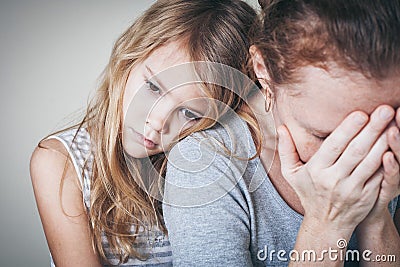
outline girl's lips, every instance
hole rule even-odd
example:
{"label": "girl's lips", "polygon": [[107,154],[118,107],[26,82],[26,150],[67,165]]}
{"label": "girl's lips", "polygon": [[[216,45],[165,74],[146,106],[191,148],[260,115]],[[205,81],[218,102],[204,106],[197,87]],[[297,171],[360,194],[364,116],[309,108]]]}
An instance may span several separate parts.
{"label": "girl's lips", "polygon": [[139,142],[143,144],[145,148],[150,149],[155,149],[157,145],[156,143],[155,143],[151,140],[146,138],[141,134],[137,132],[131,128],[131,131],[135,134],[137,135]]}
{"label": "girl's lips", "polygon": [[156,146],[156,144],[152,141],[143,137],[144,141],[143,139],[144,146],[148,149],[154,149]]}

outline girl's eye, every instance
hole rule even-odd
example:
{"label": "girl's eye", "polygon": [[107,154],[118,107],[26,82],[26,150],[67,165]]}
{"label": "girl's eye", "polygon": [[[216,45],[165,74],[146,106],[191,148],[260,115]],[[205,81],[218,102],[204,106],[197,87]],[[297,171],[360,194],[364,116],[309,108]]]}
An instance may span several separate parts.
{"label": "girl's eye", "polygon": [[146,81],[146,82],[148,89],[155,93],[159,93],[161,92],[160,88],[156,86],[156,85],[149,81]]}
{"label": "girl's eye", "polygon": [[197,120],[201,118],[202,117],[185,108],[184,108],[180,111],[182,112],[184,117],[188,120]]}

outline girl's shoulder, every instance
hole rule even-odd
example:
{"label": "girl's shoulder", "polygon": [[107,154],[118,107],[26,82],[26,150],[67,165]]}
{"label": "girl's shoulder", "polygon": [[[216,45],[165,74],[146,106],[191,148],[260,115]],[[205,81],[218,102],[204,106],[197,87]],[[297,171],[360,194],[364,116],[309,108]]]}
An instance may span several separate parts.
{"label": "girl's shoulder", "polygon": [[91,151],[91,140],[89,132],[84,128],[73,128],[62,131],[52,135],[48,136],[44,141],[46,141],[54,139],[59,141],[65,148],[69,153],[76,154],[76,152],[82,152],[82,154],[89,154]]}
{"label": "girl's shoulder", "polygon": [[47,137],[46,140],[56,140],[60,142],[63,146],[71,159],[77,172],[82,172],[87,164],[87,161],[91,160],[93,147],[92,147],[90,135],[88,131],[84,128],[72,128]]}
{"label": "girl's shoulder", "polygon": [[[82,147],[82,145],[78,145],[84,140],[84,144],[90,138],[86,137],[85,130],[77,132],[77,129],[69,129],[49,136],[39,142],[32,154],[30,164],[31,174],[40,173],[45,169],[53,173],[58,172],[58,169],[64,169],[65,171],[74,170],[73,155],[76,154],[77,146]],[[87,148],[83,152],[87,152]]]}
{"label": "girl's shoulder", "polygon": [[40,141],[33,154],[33,156],[38,156],[45,157],[50,156],[55,153],[61,154],[62,156],[68,158],[69,156],[72,160],[79,159],[88,158],[91,153],[91,143],[90,136],[88,132],[85,128],[71,128],[51,135]]}
{"label": "girl's shoulder", "polygon": [[[85,128],[72,128],[49,136],[40,142],[33,152],[30,165],[32,182],[37,179],[43,180],[48,179],[54,180],[69,179],[78,186],[81,194],[83,193],[84,200],[86,205],[89,205],[90,177],[92,170],[93,158],[91,142],[90,136],[88,132]],[[69,175],[62,175],[63,172]]]}

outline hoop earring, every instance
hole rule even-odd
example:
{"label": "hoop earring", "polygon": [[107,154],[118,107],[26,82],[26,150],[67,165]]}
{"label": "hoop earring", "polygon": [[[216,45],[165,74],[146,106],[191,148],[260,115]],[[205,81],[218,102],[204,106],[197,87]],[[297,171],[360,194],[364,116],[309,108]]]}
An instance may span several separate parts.
{"label": "hoop earring", "polygon": [[271,111],[273,104],[273,94],[270,89],[268,85],[268,83],[265,78],[257,78],[258,82],[261,84],[260,80],[261,81],[265,81],[263,82],[267,84],[266,88],[262,87],[265,91],[265,96],[264,94],[265,100],[265,110],[267,113]]}
{"label": "hoop earring", "polygon": [[273,96],[272,92],[268,89],[266,90],[265,105],[265,110],[267,113],[271,111],[273,104]]}

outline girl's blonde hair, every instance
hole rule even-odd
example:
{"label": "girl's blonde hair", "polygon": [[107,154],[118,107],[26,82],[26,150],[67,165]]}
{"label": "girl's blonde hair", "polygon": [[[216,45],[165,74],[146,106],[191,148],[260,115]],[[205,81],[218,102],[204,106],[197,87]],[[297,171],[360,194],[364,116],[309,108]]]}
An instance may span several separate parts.
{"label": "girl's blonde hair", "polygon": [[[206,61],[222,63],[239,70],[252,77],[251,73],[246,73],[249,58],[248,49],[251,43],[253,27],[258,28],[257,13],[247,4],[239,0],[162,0],[156,2],[125,31],[115,43],[109,62],[103,73],[100,85],[94,99],[90,102],[84,119],[76,127],[87,127],[92,142],[94,158],[91,180],[90,209],[88,215],[94,248],[103,260],[107,261],[106,252],[102,245],[102,234],[106,237],[109,243],[111,252],[119,259],[119,263],[126,262],[130,256],[146,258],[132,247],[140,229],[152,229],[155,225],[165,232],[162,219],[159,201],[143,188],[143,165],[141,160],[131,158],[127,160],[122,144],[122,101],[126,82],[131,69],[146,58],[156,49],[172,40],[182,40],[192,61]],[[248,95],[252,87],[244,86],[240,95],[216,85],[207,85],[208,95],[237,111],[246,103],[242,96]],[[150,157],[152,162],[162,175],[165,167],[164,153]],[[209,120],[203,119],[183,135],[210,127],[214,123]],[[254,133],[258,132],[253,115],[243,114],[244,119],[248,122]],[[135,233],[131,233],[131,225],[135,226]]]}

